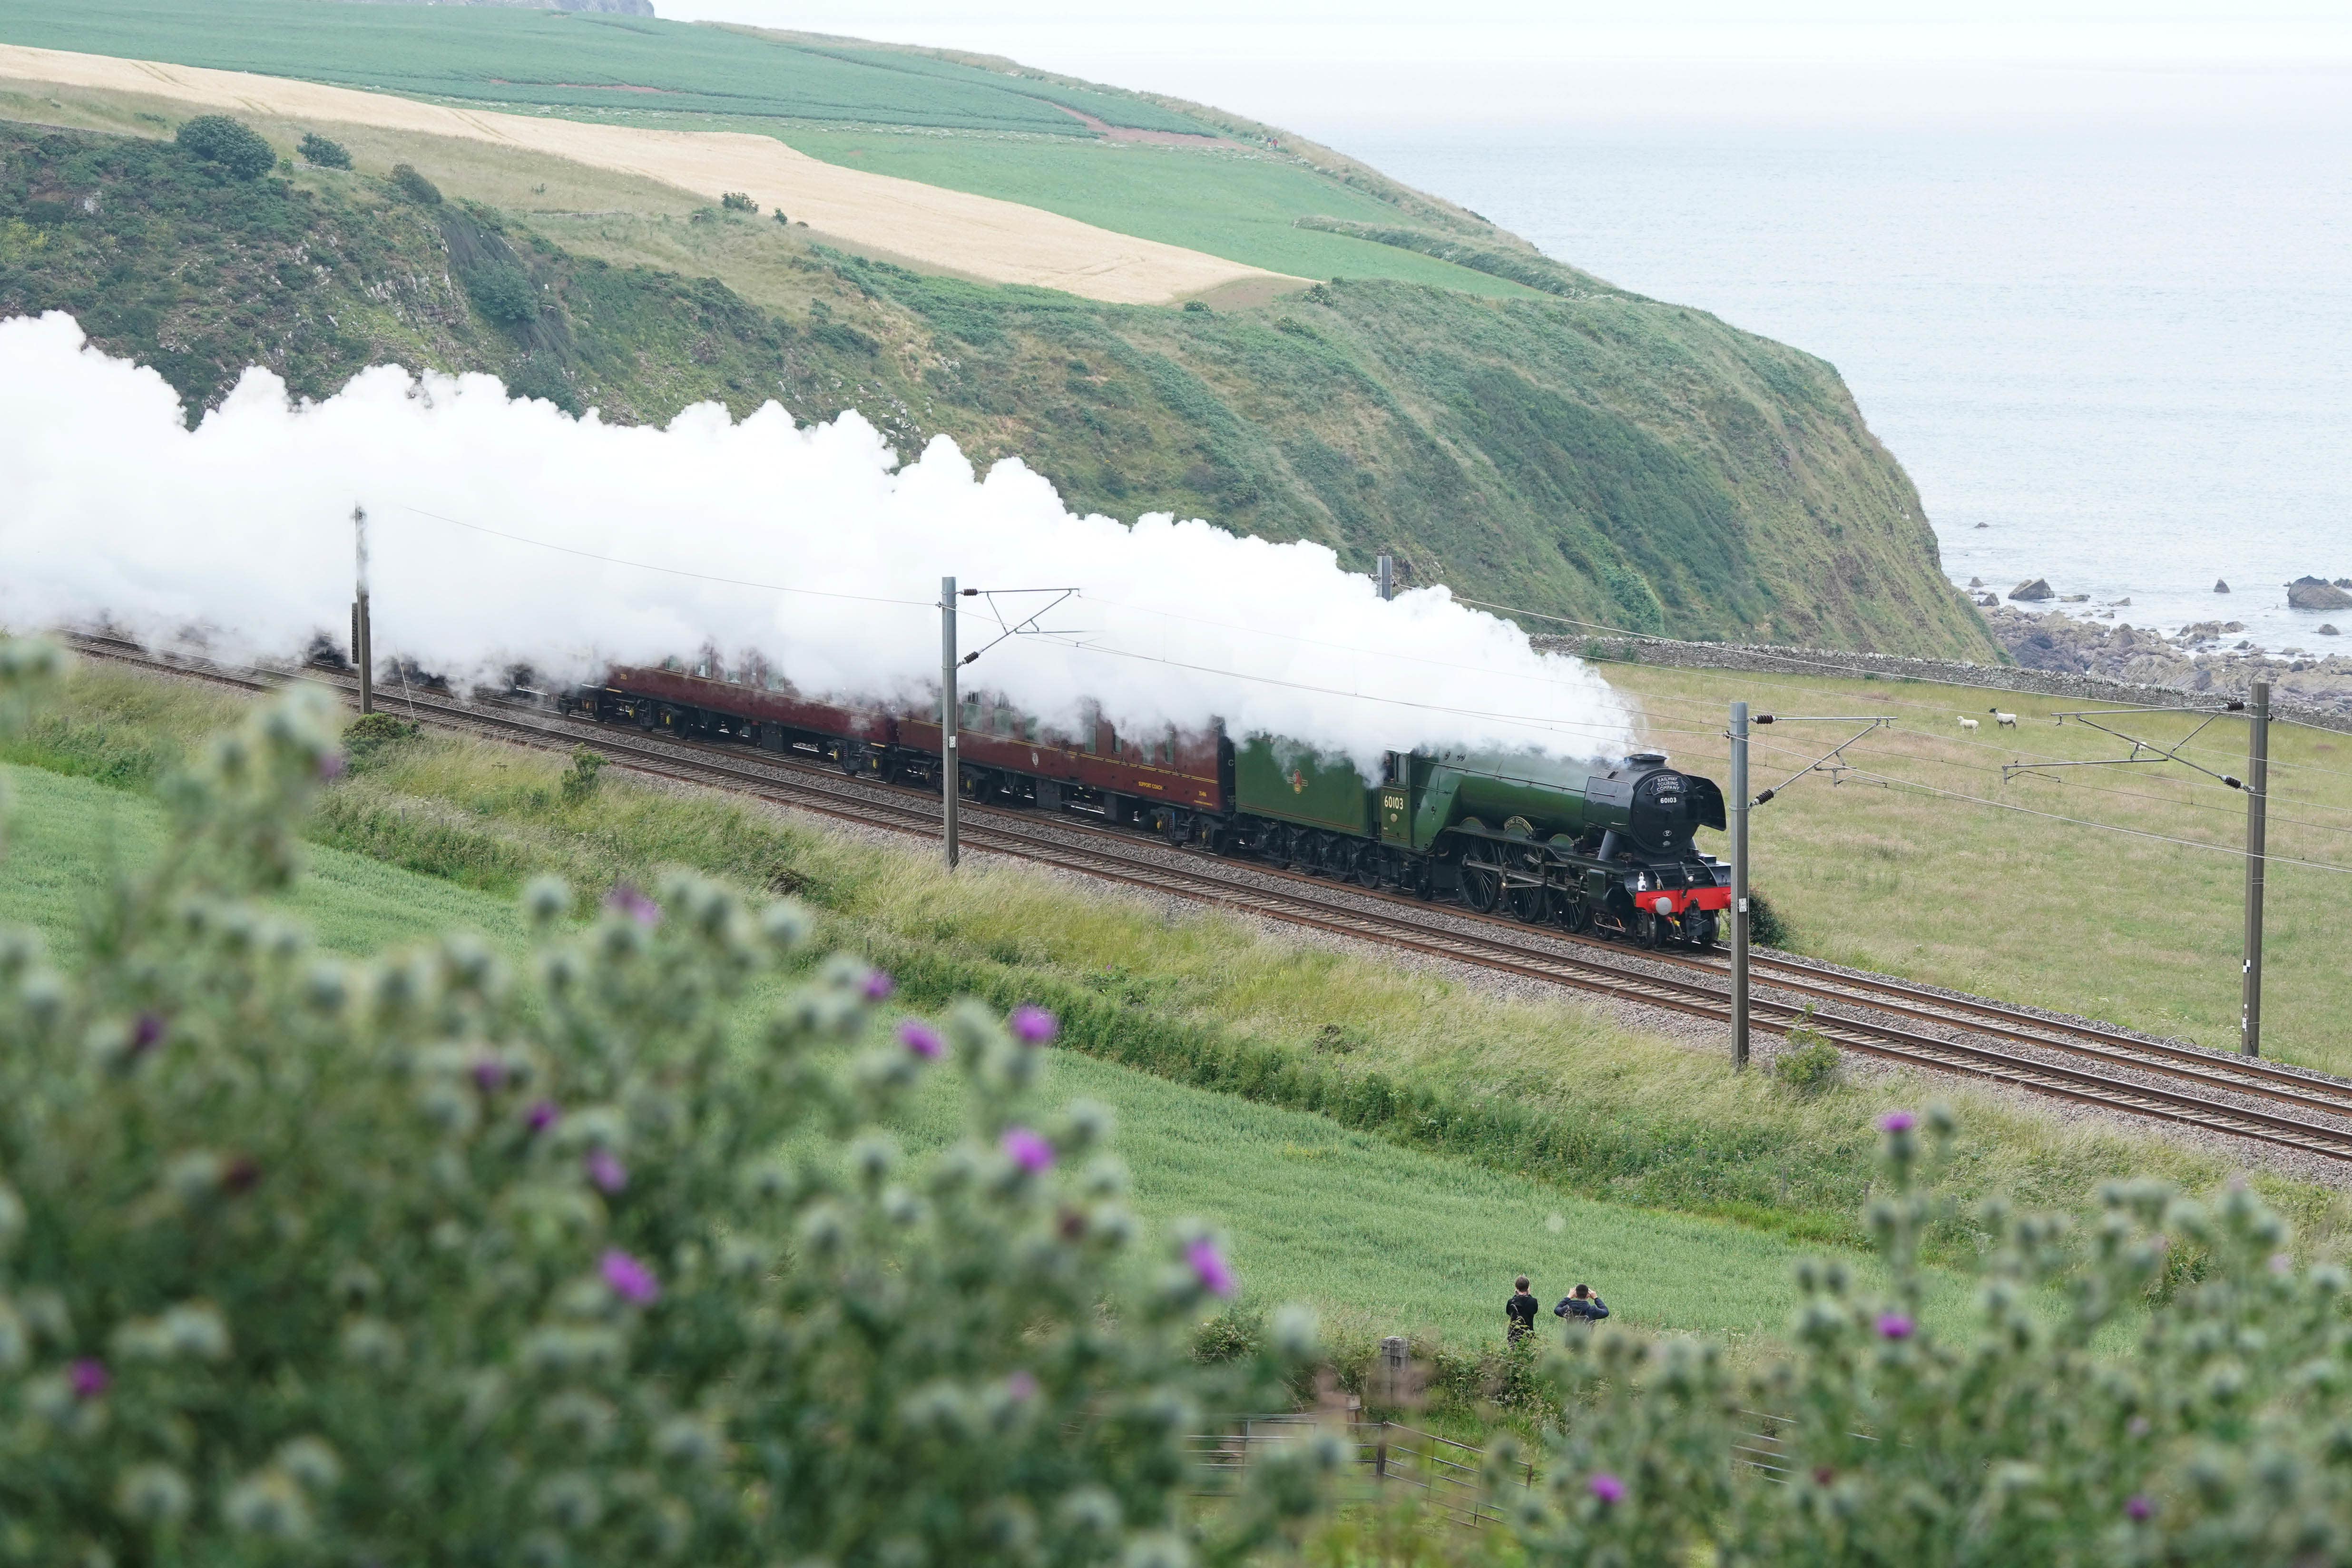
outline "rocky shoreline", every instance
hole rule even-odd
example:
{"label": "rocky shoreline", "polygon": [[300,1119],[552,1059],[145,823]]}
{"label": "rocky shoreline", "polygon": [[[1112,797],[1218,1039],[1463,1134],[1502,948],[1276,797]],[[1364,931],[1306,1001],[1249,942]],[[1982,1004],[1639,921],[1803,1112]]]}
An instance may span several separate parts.
{"label": "rocky shoreline", "polygon": [[2243,628],[2235,621],[2208,620],[2179,628],[2168,636],[2158,630],[2078,618],[2060,612],[2034,613],[2000,605],[1979,608],[1991,635],[2021,668],[2048,673],[2092,677],[2127,685],[2171,689],[2184,693],[2242,697],[2257,678],[2271,681],[2274,704],[2352,718],[2352,654],[2264,653],[2239,635]]}

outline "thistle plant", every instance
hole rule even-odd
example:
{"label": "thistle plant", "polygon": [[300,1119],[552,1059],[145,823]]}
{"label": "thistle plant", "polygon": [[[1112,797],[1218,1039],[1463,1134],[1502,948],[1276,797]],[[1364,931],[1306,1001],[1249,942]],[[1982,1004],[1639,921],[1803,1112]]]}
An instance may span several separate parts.
{"label": "thistle plant", "polygon": [[[1519,1509],[1515,1532],[1532,1563],[1681,1564],[1701,1549],[1722,1563],[1905,1564],[1906,1568],[2028,1563],[2318,1564],[2352,1553],[2352,1342],[2341,1269],[2295,1262],[2286,1225],[2242,1184],[2208,1206],[2151,1181],[2111,1184],[2094,1226],[1989,1205],[1972,1217],[1984,1241],[1976,1321],[1942,1329],[1921,1315],[1918,1244],[1928,1226],[1959,1217],[1925,1179],[1955,1127],[1946,1112],[1882,1120],[1883,1189],[1864,1215],[1889,1277],[1884,1292],[1864,1291],[1842,1265],[1803,1266],[1790,1353],[1738,1379],[1710,1346],[1616,1336],[1556,1361],[1564,1425],[1549,1455],[1549,1490],[1497,1492]],[[2169,1257],[2187,1246],[2203,1251],[2202,1275],[2165,1292]],[[1737,1461],[1768,1454],[1777,1474]]]}
{"label": "thistle plant", "polygon": [[[686,876],[612,898],[582,927],[572,889],[541,880],[524,894],[541,946],[520,971],[468,936],[358,963],[324,955],[258,899],[295,876],[300,812],[338,769],[334,714],[299,694],[272,703],[169,788],[172,841],[152,868],[100,900],[85,963],[61,969],[27,933],[0,932],[0,1563],[201,1565],[291,1563],[1065,1564],[1233,1561],[1312,1511],[1337,1447],[1312,1441],[1261,1468],[1249,1491],[1207,1519],[1188,1512],[1187,1437],[1270,1402],[1314,1347],[1311,1323],[1285,1313],[1272,1356],[1204,1367],[1188,1355],[1190,1331],[1234,1283],[1213,1236],[1148,1237],[1129,1212],[1103,1110],[1038,1103],[1050,1018],[1024,1016],[1014,1031],[970,1005],[935,1020],[893,1016],[887,980],[849,957],[812,958],[807,915]],[[967,1131],[938,1154],[909,1158],[881,1124],[925,1073],[960,1075]],[[0,707],[55,673],[47,658],[0,657]]]}

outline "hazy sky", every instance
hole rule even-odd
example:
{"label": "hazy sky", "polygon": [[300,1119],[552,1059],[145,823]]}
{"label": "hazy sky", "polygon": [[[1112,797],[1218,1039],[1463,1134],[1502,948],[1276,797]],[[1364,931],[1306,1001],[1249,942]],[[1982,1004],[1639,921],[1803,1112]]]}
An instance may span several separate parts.
{"label": "hazy sky", "polygon": [[1042,68],[1186,96],[1310,130],[1314,121],[1510,120],[1769,112],[1868,112],[1999,109],[2170,111],[2189,105],[2331,110],[2352,94],[2352,6],[2340,0],[2273,0],[2236,6],[2203,0],[2124,5],[2094,0],[1933,5],[1888,0],[1673,0],[1633,16],[1620,0],[1198,0],[1107,5],[1100,0],[655,0],[664,16],[725,20],[1000,53]]}

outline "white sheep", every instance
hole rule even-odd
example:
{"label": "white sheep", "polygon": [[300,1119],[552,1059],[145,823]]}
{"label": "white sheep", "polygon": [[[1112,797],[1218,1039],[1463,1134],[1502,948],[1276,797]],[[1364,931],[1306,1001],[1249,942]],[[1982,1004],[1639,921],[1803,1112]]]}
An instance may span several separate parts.
{"label": "white sheep", "polygon": [[2018,717],[2015,713],[2004,712],[1996,709],[1989,710],[1996,720],[1998,727],[2013,729],[2018,727]]}
{"label": "white sheep", "polygon": [[1978,731],[1980,728],[1980,722],[1976,719],[1960,715],[1958,720],[1960,728],[1967,731]]}

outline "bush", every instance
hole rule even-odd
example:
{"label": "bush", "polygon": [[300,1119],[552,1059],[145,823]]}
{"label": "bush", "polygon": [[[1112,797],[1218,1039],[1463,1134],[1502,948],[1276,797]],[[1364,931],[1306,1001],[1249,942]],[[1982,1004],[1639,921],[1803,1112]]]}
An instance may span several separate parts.
{"label": "bush", "polygon": [[268,142],[245,124],[226,115],[205,115],[187,121],[175,134],[176,145],[195,157],[217,165],[236,180],[256,181],[277,166],[278,157]]}
{"label": "bush", "polygon": [[722,194],[721,205],[725,210],[756,214],[759,209],[758,205],[747,193],[730,192]]}
{"label": "bush", "polygon": [[565,804],[577,805],[593,796],[598,790],[605,760],[602,755],[583,744],[577,744],[572,753],[571,765],[562,778],[561,794]]}
{"label": "bush", "polygon": [[[787,904],[753,911],[719,886],[680,876],[651,898],[624,887],[585,931],[564,930],[569,891],[542,881],[524,896],[542,948],[516,972],[468,936],[357,964],[327,956],[262,903],[294,878],[297,823],[334,752],[327,700],[295,692],[269,705],[166,790],[173,833],[153,872],[111,891],[79,968],[53,967],[29,932],[0,934],[0,1554],[23,1563],[1008,1563],[1237,1561],[1316,1504],[1316,1474],[1341,1458],[1337,1444],[1306,1441],[1261,1468],[1234,1505],[1191,1519],[1186,1436],[1265,1402],[1312,1346],[1297,1313],[1276,1317],[1270,1354],[1205,1365],[1189,1353],[1205,1310],[1233,1285],[1212,1239],[1189,1230],[1150,1247],[1128,1210],[1101,1111],[1034,1103],[1047,1020],[1016,1016],[1013,1034],[972,1005],[877,1037],[888,982],[858,962],[801,955],[809,918]],[[961,1079],[966,1136],[939,1155],[908,1160],[875,1124],[938,1058]],[[56,656],[0,646],[0,706],[55,679]],[[755,1028],[732,1016],[771,974],[792,979]]]}
{"label": "bush", "polygon": [[482,316],[497,324],[510,327],[523,325],[536,320],[540,310],[541,292],[523,270],[513,263],[492,261],[475,267],[463,275],[463,284],[469,298]]}
{"label": "bush", "polygon": [[1792,948],[1795,939],[1791,929],[1762,892],[1751,886],[1749,892],[1749,932],[1751,940],[1759,944],[1785,949]]}
{"label": "bush", "polygon": [[420,725],[384,712],[373,712],[356,719],[344,730],[342,738],[346,755],[353,768],[365,767],[378,759],[386,751],[420,737]]}
{"label": "bush", "polygon": [[1801,1098],[1814,1098],[1843,1080],[1845,1059],[1833,1043],[1811,1028],[1800,1026],[1790,1031],[1771,1067],[1775,1079]]}
{"label": "bush", "polygon": [[353,166],[350,153],[338,142],[313,132],[305,134],[298,147],[300,156],[308,163],[318,167],[348,170]]}
{"label": "bush", "polygon": [[395,190],[406,198],[422,205],[439,205],[443,199],[440,191],[412,165],[404,163],[394,165],[390,173],[390,180]]}
{"label": "bush", "polygon": [[1202,300],[1186,300],[1182,308],[1186,312],[1202,313],[1211,313],[1212,308]]}
{"label": "bush", "polygon": [[774,221],[781,226],[789,226],[791,221],[783,210],[780,207],[773,212]]}
{"label": "bush", "polygon": [[[1973,1327],[1921,1321],[1917,1243],[1955,1207],[1921,1184],[1918,1125],[1900,1112],[1883,1120],[1884,1194],[1865,1213],[1891,1282],[1884,1297],[1860,1289],[1842,1265],[1804,1265],[1790,1352],[1736,1376],[1715,1344],[1604,1334],[1554,1359],[1555,1415],[1567,1396],[1568,1428],[1550,1438],[1546,1486],[1497,1490],[1519,1509],[1510,1525],[1528,1564],[1682,1564],[1703,1553],[1724,1562],[1812,1564],[2177,1563],[2240,1564],[2341,1562],[2352,1552],[2352,1422],[2345,1414],[2352,1356],[2342,1269],[2295,1265],[2286,1226],[2242,1184],[2210,1209],[2151,1181],[2109,1185],[2099,1221],[2078,1231],[2065,1215],[2019,1215],[1995,1202],[1973,1216],[1986,1237],[1979,1316]],[[2126,1334],[2112,1333],[2167,1277],[2168,1258],[2188,1247],[2207,1254],[2202,1277],[2175,1281],[2170,1304]],[[1779,1444],[1778,1478],[1735,1466],[1736,1447],[1768,1427]],[[2034,1292],[2063,1293],[2064,1310],[2046,1321],[2029,1304]],[[1929,1112],[1935,1142],[1949,1142],[1950,1118]],[[1498,1472],[1519,1456],[1506,1443],[1492,1455]]]}

